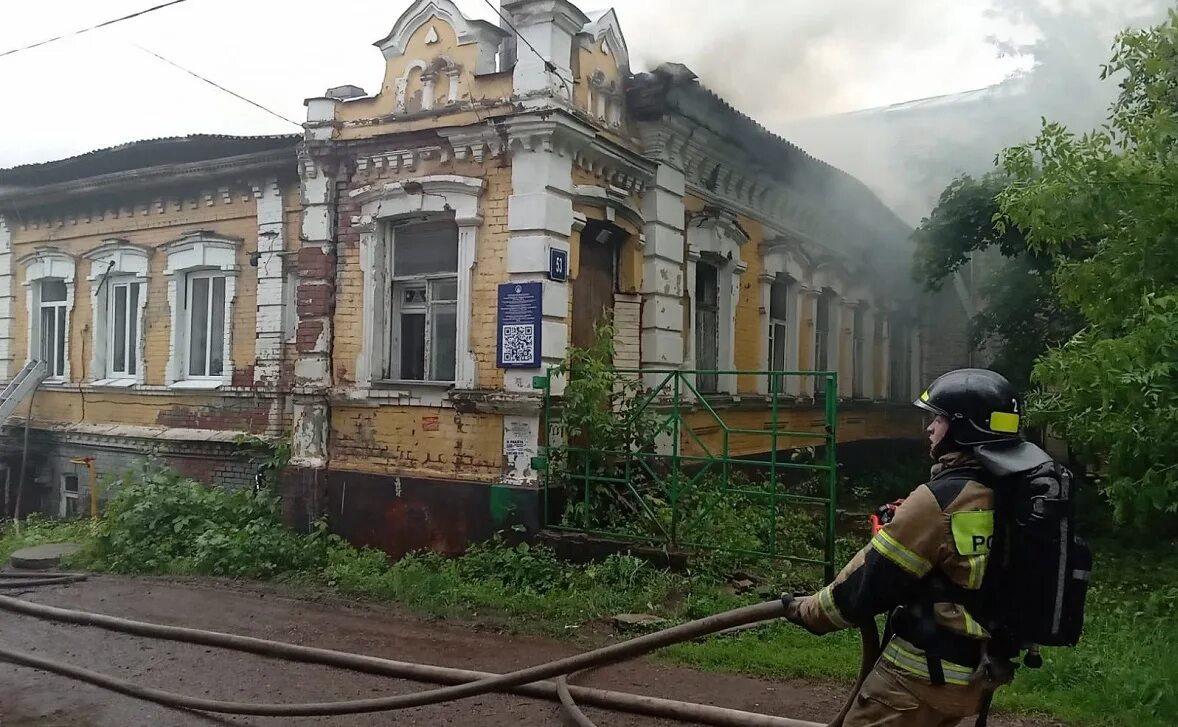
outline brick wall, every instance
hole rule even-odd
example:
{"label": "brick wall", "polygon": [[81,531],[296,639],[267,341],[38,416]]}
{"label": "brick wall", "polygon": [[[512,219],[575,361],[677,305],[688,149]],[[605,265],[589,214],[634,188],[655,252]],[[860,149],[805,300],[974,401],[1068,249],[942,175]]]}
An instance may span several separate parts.
{"label": "brick wall", "polygon": [[39,433],[30,444],[37,454],[36,461],[27,478],[37,481],[34,490],[39,496],[34,506],[45,514],[55,515],[61,512],[62,480],[65,475],[72,474],[78,478],[79,491],[78,512],[84,515],[89,513],[91,480],[87,466],[71,460],[93,457],[100,509],[117,494],[119,482],[126,473],[141,470],[149,458],[164,464],[181,475],[209,485],[234,488],[254,486],[258,462],[230,444],[204,445],[187,453],[184,446],[171,443],[164,445],[152,440],[112,439],[103,444],[62,441],[52,434]]}
{"label": "brick wall", "polygon": [[[754,371],[767,369],[767,335],[762,323],[762,301],[760,276],[764,268],[759,252],[764,240],[763,225],[749,218],[741,217],[737,220],[750,237],[749,241],[742,245],[741,258],[748,267],[739,277],[740,292],[735,321],[735,364],[737,369]],[[737,383],[738,393],[755,393],[758,387],[757,376],[740,376]]]}
{"label": "brick wall", "polygon": [[[354,385],[356,365],[362,350],[364,320],[363,301],[363,278],[360,264],[359,233],[353,226],[353,218],[360,214],[359,206],[348,199],[349,191],[379,181],[388,181],[434,174],[453,174],[483,178],[487,184],[480,199],[480,212],[483,218],[478,234],[476,260],[473,272],[471,310],[471,347],[477,362],[477,388],[492,389],[502,387],[503,372],[495,367],[496,355],[495,334],[498,284],[507,280],[505,259],[507,244],[507,202],[511,192],[511,171],[509,166],[498,164],[497,160],[489,160],[486,165],[429,163],[412,172],[401,174],[368,174],[341,185],[337,224],[339,266],[335,292],[335,339],[333,343],[333,369],[336,386]],[[318,266],[320,261],[308,255],[307,263]]]}
{"label": "brick wall", "polygon": [[[237,183],[208,191],[196,189],[124,198],[115,209],[98,209],[82,204],[45,211],[43,217],[31,212],[13,231],[14,258],[18,259],[43,246],[52,246],[75,257],[74,305],[70,311],[69,348],[71,383],[92,381],[91,360],[95,336],[91,302],[95,294],[87,253],[116,238],[150,250],[142,327],[144,388],[110,389],[43,388],[36,397],[34,419],[39,421],[150,424],[200,428],[242,430],[278,435],[290,428],[280,416],[268,422],[269,411],[276,400],[279,414],[286,405],[276,393],[252,395],[256,356],[257,270],[250,261],[257,248],[257,206],[251,186]],[[237,255],[238,272],[231,314],[232,385],[238,391],[176,394],[165,387],[173,314],[168,296],[167,257],[159,248],[194,230],[206,230],[220,236],[243,240]],[[13,355],[18,363],[27,359],[28,319],[24,265],[14,265],[17,296],[14,305]],[[297,195],[293,183],[284,187],[287,241],[297,240]]]}
{"label": "brick wall", "polygon": [[461,413],[451,408],[382,406],[378,407],[333,406],[332,411],[330,446],[333,469],[375,472],[387,475],[420,476],[444,479],[493,481],[501,476],[503,469],[503,424],[501,415],[481,413]]}

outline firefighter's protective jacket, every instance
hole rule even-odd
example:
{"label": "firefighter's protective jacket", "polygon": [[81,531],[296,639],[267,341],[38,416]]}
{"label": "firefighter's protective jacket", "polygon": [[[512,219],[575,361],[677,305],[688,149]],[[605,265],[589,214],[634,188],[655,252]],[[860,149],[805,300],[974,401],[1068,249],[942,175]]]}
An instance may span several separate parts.
{"label": "firefighter's protective jacket", "polygon": [[[798,616],[812,632],[823,633],[846,628],[895,609],[891,622],[896,634],[885,649],[884,658],[905,672],[928,679],[930,675],[926,651],[932,647],[943,670],[946,684],[969,684],[981,658],[981,645],[990,635],[961,602],[981,588],[993,537],[994,503],[993,491],[979,480],[985,475],[969,453],[946,454],[934,465],[930,482],[915,489],[896,511],[893,518],[841,571],[831,584],[799,602]],[[925,618],[930,608],[935,618]]]}

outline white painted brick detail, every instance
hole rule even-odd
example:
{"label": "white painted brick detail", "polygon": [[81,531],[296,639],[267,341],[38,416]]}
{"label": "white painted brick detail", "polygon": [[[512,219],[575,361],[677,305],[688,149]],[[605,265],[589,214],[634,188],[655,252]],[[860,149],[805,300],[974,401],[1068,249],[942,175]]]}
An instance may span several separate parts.
{"label": "white painted brick detail", "polygon": [[0,215],[0,380],[8,380],[14,372],[12,367],[13,305],[13,266],[12,237],[10,229],[5,218]]}
{"label": "white painted brick detail", "polygon": [[286,278],[282,256],[285,245],[283,226],[283,196],[276,180],[267,180],[254,188],[257,207],[258,262],[257,267],[257,304],[255,326],[256,339],[254,380],[257,385],[276,385],[280,374],[283,342],[284,307],[288,301],[285,292]]}

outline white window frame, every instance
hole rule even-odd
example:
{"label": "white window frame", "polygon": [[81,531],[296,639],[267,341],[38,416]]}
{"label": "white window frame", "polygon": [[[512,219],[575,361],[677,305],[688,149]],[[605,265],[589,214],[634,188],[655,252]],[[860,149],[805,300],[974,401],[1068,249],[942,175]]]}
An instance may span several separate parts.
{"label": "white window frame", "polygon": [[[89,377],[95,386],[131,387],[145,383],[145,313],[148,294],[149,250],[114,238],[84,256],[91,262],[91,271],[88,277],[92,297],[91,304],[93,327]],[[139,291],[137,305],[134,311],[137,335],[132,343],[135,366],[135,373],[113,371],[113,327],[114,287],[119,285],[138,285]]]}
{"label": "white window frame", "polygon": [[[221,373],[207,373],[212,368],[213,337],[211,336],[217,315],[221,315],[222,337],[222,346],[226,346],[224,332],[233,323],[228,318],[230,306],[224,304],[218,308],[214,302],[215,297],[214,292],[218,281],[222,281],[222,297],[227,298],[228,281],[223,272],[215,269],[188,271],[183,278],[185,284],[182,327],[184,331],[185,344],[182,354],[185,380],[196,381],[221,381],[224,377],[224,363],[227,358],[226,351],[222,348],[222,368]],[[194,291],[199,280],[208,281],[205,305],[205,338],[206,343],[201,370],[207,372],[202,374],[192,374],[192,345],[196,307],[194,303]]]}
{"label": "white window frame", "polygon": [[[691,370],[696,369],[695,315],[696,307],[695,292],[698,264],[703,253],[712,253],[709,264],[717,264],[719,317],[718,324],[718,356],[719,370],[735,371],[735,318],[740,296],[740,277],[748,268],[741,256],[741,247],[749,239],[733,221],[725,217],[703,217],[689,222],[687,232],[688,247],[686,288],[690,298],[692,331],[686,338],[687,349],[684,368]],[[720,374],[717,379],[717,394],[737,395],[737,378],[735,374]],[[691,384],[695,384],[694,375],[688,374]]]}
{"label": "white window frame", "polygon": [[[174,389],[213,389],[231,385],[234,367],[232,357],[233,327],[237,277],[240,269],[237,258],[241,247],[241,240],[217,235],[207,231],[195,231],[161,247],[167,257],[165,273],[168,280],[168,295],[171,312],[171,331],[166,379],[168,386]],[[222,344],[223,362],[221,374],[210,376],[192,376],[188,374],[189,331],[192,279],[222,276],[225,280],[225,298],[222,312],[224,323]],[[209,299],[211,304],[213,287],[210,283]]]}
{"label": "white window frame", "polygon": [[41,321],[41,288],[44,281],[59,280],[65,284],[66,294],[65,301],[53,306],[58,309],[64,309],[64,349],[62,353],[62,371],[59,375],[51,370],[46,383],[63,383],[71,380],[70,361],[72,313],[75,296],[75,258],[55,248],[43,248],[21,259],[25,269],[26,302],[28,315],[27,360],[36,360],[40,357]]}
{"label": "white window frame", "polygon": [[[396,399],[401,403],[425,406],[448,405],[447,389],[473,389],[477,383],[478,365],[471,348],[472,274],[477,252],[479,230],[482,222],[479,199],[485,186],[485,180],[454,175],[430,175],[414,179],[375,185],[354,191],[350,197],[360,205],[360,260],[364,284],[362,346],[355,365],[356,384],[347,394],[354,398]],[[452,214],[458,227],[457,316],[455,381],[451,382],[381,382],[391,335],[389,302],[393,286],[389,242],[396,243],[384,230],[393,219],[424,214]],[[406,191],[406,184],[414,191]]]}
{"label": "white window frame", "polygon": [[[797,316],[796,295],[796,282],[784,273],[773,276],[768,285],[770,292],[766,312],[769,320],[767,368],[771,371],[786,371],[795,370],[791,365],[791,357],[796,358],[797,339],[793,334]],[[775,284],[785,286],[785,305],[784,318],[773,316],[772,297],[772,289]],[[790,393],[789,381],[791,377],[783,375],[777,385],[770,385],[769,393],[784,396]],[[776,360],[776,343],[784,338],[784,350],[781,361]]]}
{"label": "white window frame", "polygon": [[[79,517],[83,515],[81,493],[82,495],[82,478],[76,473],[71,472],[61,473],[59,492],[59,516],[63,518],[72,517]],[[76,484],[75,491],[71,493],[67,490],[66,482],[69,477],[75,478]],[[69,512],[69,503],[71,500],[74,504],[74,512],[72,516]]]}
{"label": "white window frame", "polygon": [[[380,363],[382,376],[378,383],[439,385],[450,386],[454,384],[454,378],[448,379],[430,378],[430,373],[434,340],[432,330],[435,307],[454,305],[458,307],[458,294],[452,299],[433,300],[435,284],[453,281],[457,290],[460,262],[456,262],[456,269],[452,272],[437,272],[428,274],[399,276],[392,274],[397,248],[396,236],[410,224],[403,226],[392,224],[384,224],[387,256],[386,269],[390,271],[388,305],[388,341]],[[406,311],[400,291],[417,287],[425,288],[425,301],[419,306],[413,306],[425,315],[424,374],[422,379],[408,379],[401,370],[401,328],[399,324],[402,313]],[[455,341],[456,353],[455,378],[457,375],[457,341]],[[459,243],[455,232],[455,247]]]}
{"label": "white window frame", "polygon": [[[763,271],[760,275],[763,317],[763,335],[768,349],[764,360],[772,367],[773,326],[785,323],[786,346],[785,371],[800,371],[805,368],[800,358],[801,342],[801,322],[810,304],[809,289],[801,282],[809,279],[808,267],[809,261],[798,242],[782,237],[767,240],[763,264]],[[772,300],[772,283],[783,278],[788,287],[786,317],[784,321],[771,319]],[[803,395],[806,378],[799,376],[786,376],[781,395],[796,397]],[[767,395],[771,392],[769,377],[758,377],[759,393]]]}

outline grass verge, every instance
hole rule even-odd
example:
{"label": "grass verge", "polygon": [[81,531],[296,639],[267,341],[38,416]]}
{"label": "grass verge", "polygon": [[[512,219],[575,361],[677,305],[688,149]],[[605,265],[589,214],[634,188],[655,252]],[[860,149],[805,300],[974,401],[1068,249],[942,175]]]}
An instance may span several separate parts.
{"label": "grass verge", "polygon": [[[425,614],[448,617],[498,617],[520,630],[566,635],[619,613],[643,611],[674,622],[704,616],[758,600],[780,588],[794,587],[814,576],[794,571],[761,582],[761,593],[735,593],[716,567],[685,574],[658,570],[638,558],[618,554],[596,564],[576,565],[560,561],[549,549],[497,541],[477,546],[462,558],[448,559],[432,553],[414,554],[390,564],[382,553],[356,549],[323,532],[300,537],[280,528],[276,499],[265,493],[212,491],[168,474],[124,486],[101,522],[61,522],[29,517],[18,532],[11,523],[0,525],[0,557],[6,559],[17,547],[66,540],[82,543],[85,550],[69,565],[116,572],[285,579],[325,587],[352,598],[397,602]],[[1047,650],[1042,671],[1021,670],[1015,684],[999,693],[997,708],[1097,727],[1131,724],[1141,727],[1171,726],[1178,709],[1178,555],[1171,547],[1136,551],[1100,544],[1084,639],[1079,648]],[[852,679],[859,660],[857,637],[850,632],[817,638],[783,622],[742,634],[664,649],[659,658],[704,669],[775,678]]]}

